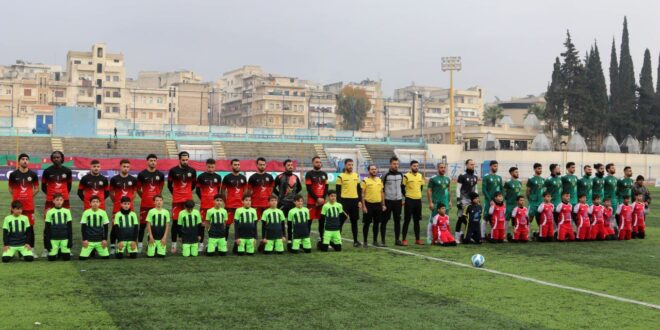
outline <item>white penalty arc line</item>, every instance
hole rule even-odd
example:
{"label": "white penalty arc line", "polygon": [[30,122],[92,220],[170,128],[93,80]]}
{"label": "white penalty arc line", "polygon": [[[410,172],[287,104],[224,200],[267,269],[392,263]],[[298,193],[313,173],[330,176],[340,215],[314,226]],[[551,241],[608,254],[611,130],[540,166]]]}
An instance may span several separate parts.
{"label": "white penalty arc line", "polygon": [[[514,274],[508,273],[486,268],[479,268],[466,264],[444,259],[407,251],[386,247],[379,247],[371,245],[370,248],[375,248],[400,254],[418,257],[428,260],[439,262],[461,267],[513,278],[528,282],[562,289],[591,295],[628,303],[652,308],[660,311],[660,305],[645,302],[621,297],[595,291],[568,286],[532,278]],[[353,240],[345,238],[341,239],[352,243]]]}

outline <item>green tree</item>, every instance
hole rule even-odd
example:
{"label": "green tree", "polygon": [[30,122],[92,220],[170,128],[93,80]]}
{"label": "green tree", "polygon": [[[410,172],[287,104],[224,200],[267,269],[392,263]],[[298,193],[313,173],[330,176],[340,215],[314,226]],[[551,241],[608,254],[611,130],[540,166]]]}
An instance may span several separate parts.
{"label": "green tree", "polygon": [[638,137],[640,141],[645,141],[653,135],[654,126],[653,123],[654,118],[652,118],[655,105],[655,94],[653,82],[652,71],[651,56],[648,48],[645,50],[643,64],[640,75],[640,79],[638,108],[637,110],[639,115],[637,120],[638,132]]}
{"label": "green tree", "polygon": [[503,109],[501,106],[497,105],[492,105],[485,108],[483,115],[483,120],[485,125],[490,126],[495,126],[497,121],[498,120],[503,118]]}
{"label": "green tree", "polygon": [[352,86],[345,86],[337,97],[337,113],[342,116],[343,120],[342,128],[349,130],[359,130],[363,125],[368,111],[371,109],[372,105],[364,89],[351,87]]}
{"label": "green tree", "polygon": [[587,119],[590,100],[587,88],[587,78],[585,68],[580,59],[576,48],[572,41],[571,36],[568,30],[567,35],[564,45],[566,49],[561,55],[564,59],[561,65],[562,85],[563,92],[565,96],[565,115],[570,129],[578,130],[583,136],[587,136],[591,135],[592,123]]}
{"label": "green tree", "polygon": [[541,121],[545,119],[545,105],[537,104],[533,104],[528,107],[527,112],[525,118],[531,114],[534,114],[540,122]]}
{"label": "green tree", "polygon": [[607,127],[608,99],[607,88],[597,43],[595,43],[589,55],[589,59],[586,68],[588,91],[591,100],[590,107],[587,112],[588,118],[594,130],[592,139],[598,146],[607,133]]}
{"label": "green tree", "polygon": [[624,17],[622,40],[620,54],[618,79],[619,97],[620,106],[616,110],[616,125],[614,130],[616,137],[620,140],[624,138],[629,134],[634,136],[637,129],[637,123],[636,118],[638,114],[636,109],[637,97],[636,93],[637,89],[632,58],[630,54],[629,43],[629,35],[627,22],[627,18]]}
{"label": "green tree", "polygon": [[545,112],[545,119],[546,131],[550,132],[555,147],[559,144],[561,137],[565,132],[563,122],[565,111],[565,101],[561,70],[561,63],[558,56],[556,58],[553,67],[552,77],[547,89],[545,96],[546,103]]}
{"label": "green tree", "polygon": [[606,134],[610,133],[614,134],[617,126],[617,119],[620,102],[619,99],[619,70],[615,42],[614,38],[612,41],[610,65],[609,69],[610,87],[610,93],[608,105],[608,112],[606,117],[607,125],[607,130]]}
{"label": "green tree", "polygon": [[655,106],[652,113],[651,117],[653,130],[653,135],[660,138],[660,57],[659,55],[658,63],[656,87],[656,99]]}

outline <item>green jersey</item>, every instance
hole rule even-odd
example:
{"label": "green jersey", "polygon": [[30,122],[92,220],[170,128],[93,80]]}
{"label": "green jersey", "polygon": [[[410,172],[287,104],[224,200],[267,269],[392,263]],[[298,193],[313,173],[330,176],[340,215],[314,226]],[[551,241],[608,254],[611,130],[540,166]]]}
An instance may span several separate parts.
{"label": "green jersey", "polygon": [[208,232],[209,238],[222,238],[226,237],[226,222],[228,218],[228,214],[225,208],[214,208],[216,207],[206,210],[206,217],[205,221],[209,222],[209,228]]}
{"label": "green jersey", "polygon": [[618,179],[615,177],[611,175],[607,175],[604,179],[604,198],[610,198],[613,208],[618,205],[617,192],[617,187]]}
{"label": "green jersey", "polygon": [[342,204],[337,202],[333,203],[328,202],[324,204],[321,211],[321,215],[325,217],[325,230],[330,231],[335,231],[340,230],[341,221],[341,217],[344,212]]}
{"label": "green jersey", "polygon": [[283,236],[282,228],[282,224],[286,219],[283,211],[277,208],[274,209],[270,208],[263,211],[261,219],[266,227],[266,238],[270,240],[277,239],[281,239]]}
{"label": "green jersey", "polygon": [[529,178],[526,184],[526,187],[529,188],[529,197],[528,197],[530,205],[539,205],[542,203],[544,190],[545,180],[543,177],[534,175],[536,176]]}
{"label": "green jersey", "polygon": [[489,203],[493,199],[495,192],[503,192],[503,185],[501,176],[492,173],[483,177],[482,184],[482,192],[484,196],[486,203]]}
{"label": "green jersey", "polygon": [[625,177],[617,181],[617,195],[618,199],[622,202],[624,196],[628,196],[632,199],[632,192],[633,180],[634,179]]}
{"label": "green jersey", "polygon": [[441,203],[448,207],[450,195],[450,189],[451,179],[446,176],[436,175],[429,180],[428,187],[427,189],[431,189],[431,197],[434,204],[437,208],[436,204]]}
{"label": "green jersey", "polygon": [[114,226],[118,227],[117,237],[118,241],[137,241],[139,226],[139,221],[137,216],[135,212],[131,211],[127,213],[120,211],[115,214],[114,219]]}
{"label": "green jersey", "polygon": [[70,210],[62,207],[58,209],[54,207],[49,209],[45,216],[45,221],[50,231],[50,240],[59,240],[72,239],[71,225],[72,219]]}
{"label": "green jersey", "polygon": [[297,208],[297,207],[290,210],[288,214],[288,221],[293,227],[293,238],[307,238],[310,234],[308,226],[308,222],[310,218],[309,210],[305,207]]}
{"label": "green jersey", "polygon": [[510,209],[513,206],[517,205],[517,198],[522,195],[522,183],[517,179],[508,180],[504,186],[504,196],[506,204]]}
{"label": "green jersey", "polygon": [[28,234],[28,229],[30,226],[29,220],[27,216],[23,215],[16,216],[12,215],[9,215],[5,217],[3,222],[4,242],[3,242],[5,246],[22,246],[27,244]]}
{"label": "green jersey", "polygon": [[568,192],[570,195],[570,204],[574,205],[577,204],[578,200],[577,195],[577,183],[578,179],[576,175],[570,174],[568,174],[561,177],[562,187],[562,193]]}
{"label": "green jersey", "polygon": [[94,242],[100,242],[107,239],[107,226],[110,222],[105,210],[100,209],[94,210],[90,208],[84,211],[81,220],[82,230],[82,234],[83,240]]}
{"label": "green jersey", "polygon": [[169,211],[163,208],[161,209],[153,208],[149,210],[147,215],[146,222],[150,224],[152,234],[155,240],[161,240],[165,234],[166,229],[171,220]]}
{"label": "green jersey", "polygon": [[594,194],[595,195],[597,195],[601,198],[601,202],[603,200],[604,196],[604,190],[605,180],[604,176],[599,176],[597,173],[592,179],[592,198]]}
{"label": "green jersey", "polygon": [[545,183],[545,187],[546,191],[550,193],[552,202],[555,207],[561,203],[562,185],[562,178],[558,176],[551,176],[546,179]]}
{"label": "green jersey", "polygon": [[199,211],[195,209],[189,211],[185,209],[180,211],[177,222],[179,226],[181,238],[183,244],[193,244],[198,242],[199,228],[201,225],[201,215]]}
{"label": "green jersey", "polygon": [[236,209],[234,218],[235,226],[235,232],[236,238],[247,239],[251,239],[255,238],[256,228],[257,214],[255,208],[248,208],[242,207],[237,209]]}
{"label": "green jersey", "polygon": [[586,200],[588,205],[592,205],[593,179],[591,176],[585,175],[583,177],[578,180],[577,191],[579,196],[580,195],[584,194],[586,196]]}

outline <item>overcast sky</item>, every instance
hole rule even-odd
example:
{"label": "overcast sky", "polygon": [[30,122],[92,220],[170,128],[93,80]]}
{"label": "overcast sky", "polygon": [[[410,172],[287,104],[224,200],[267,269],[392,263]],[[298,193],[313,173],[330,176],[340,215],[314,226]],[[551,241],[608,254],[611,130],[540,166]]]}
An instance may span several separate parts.
{"label": "overcast sky", "polygon": [[419,85],[448,86],[449,77],[440,68],[441,56],[462,56],[463,70],[454,77],[457,88],[479,85],[485,89],[487,100],[544,92],[549,79],[554,59],[562,50],[566,30],[570,29],[579,50],[584,53],[595,39],[599,42],[605,73],[609,67],[611,42],[614,36],[619,50],[623,16],[628,15],[632,53],[637,77],[641,68],[644,48],[651,49],[655,77],[660,46],[659,1],[592,0],[588,1],[453,1],[315,0],[167,1],[146,0],[96,1],[46,1],[14,1],[4,4],[0,21],[0,64],[12,64],[16,59],[64,65],[67,50],[89,50],[94,42],[107,42],[109,52],[124,52],[128,76],[135,77],[140,70],[170,71],[187,68],[198,73],[206,80],[216,80],[224,72],[246,64],[259,64],[267,71],[327,83],[339,81],[358,81],[365,78],[382,79],[385,96],[390,96],[395,88],[407,86],[413,81]]}

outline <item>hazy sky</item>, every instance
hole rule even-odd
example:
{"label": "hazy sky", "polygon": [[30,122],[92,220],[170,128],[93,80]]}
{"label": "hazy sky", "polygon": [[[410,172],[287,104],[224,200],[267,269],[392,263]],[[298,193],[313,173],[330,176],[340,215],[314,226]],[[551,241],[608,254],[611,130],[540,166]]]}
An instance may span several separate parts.
{"label": "hazy sky", "polygon": [[570,29],[577,47],[583,54],[594,40],[598,40],[606,74],[609,66],[611,41],[614,36],[619,49],[623,15],[628,16],[636,77],[640,71],[644,48],[651,49],[655,76],[660,48],[660,25],[657,20],[660,6],[659,1],[441,1],[325,0],[157,1],[153,0],[109,1],[12,1],[4,4],[0,21],[0,64],[12,64],[16,59],[65,65],[66,50],[89,50],[93,42],[107,42],[109,52],[124,52],[128,75],[134,78],[141,69],[166,71],[188,69],[200,73],[205,80],[216,80],[224,72],[246,64],[259,64],[267,71],[327,83],[339,81],[358,81],[365,78],[382,79],[386,97],[395,89],[410,84],[448,86],[449,76],[440,70],[440,57],[458,55],[463,59],[463,70],[454,77],[458,88],[480,85],[486,92],[486,100],[492,100],[496,95],[502,99],[545,91],[554,59],[562,50],[566,29]]}

